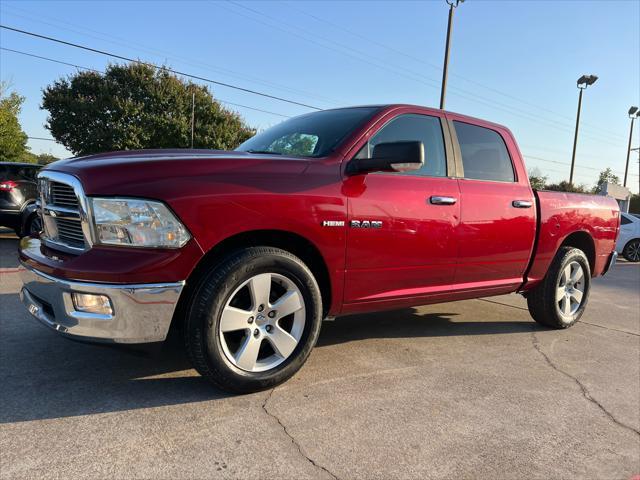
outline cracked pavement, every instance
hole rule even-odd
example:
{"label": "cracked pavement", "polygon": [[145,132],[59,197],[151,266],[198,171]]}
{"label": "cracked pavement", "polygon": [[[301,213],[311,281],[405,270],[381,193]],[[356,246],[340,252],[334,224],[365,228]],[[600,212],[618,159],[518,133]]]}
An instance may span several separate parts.
{"label": "cracked pavement", "polygon": [[564,332],[540,327],[530,319],[523,299],[515,295],[341,318],[324,324],[319,343],[299,375],[273,390],[245,396],[227,395],[206,384],[189,365],[177,344],[171,342],[158,350],[134,350],[82,344],[60,338],[31,319],[19,303],[15,251],[17,242],[5,235],[0,241],[0,478],[281,478],[285,479],[538,478],[628,479],[640,472],[640,266],[621,262],[606,278],[595,280],[589,306],[581,322]]}

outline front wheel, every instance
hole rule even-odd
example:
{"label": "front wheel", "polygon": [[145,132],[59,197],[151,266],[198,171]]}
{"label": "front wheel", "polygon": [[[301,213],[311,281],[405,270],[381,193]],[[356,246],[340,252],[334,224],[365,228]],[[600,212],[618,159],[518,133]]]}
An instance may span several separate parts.
{"label": "front wheel", "polygon": [[43,228],[42,218],[37,213],[33,213],[26,222],[25,227],[24,234],[28,236],[35,237],[39,235]]}
{"label": "front wheel", "polygon": [[627,260],[631,262],[640,262],[640,239],[633,239],[626,244],[623,250],[623,257]]}
{"label": "front wheel", "polygon": [[254,247],[238,251],[230,255],[204,277],[192,300],[186,317],[184,330],[187,353],[197,371],[219,388],[236,393],[245,393],[262,390],[278,385],[292,376],[301,368],[318,338],[322,317],[322,306],[320,290],[310,270],[300,259],[286,251],[269,247]]}
{"label": "front wheel", "polygon": [[587,304],[590,291],[591,272],[588,261],[582,250],[571,247],[562,247],[557,253],[543,281],[526,295],[529,312],[535,321],[546,326],[561,329],[568,328],[577,322],[583,314]]}

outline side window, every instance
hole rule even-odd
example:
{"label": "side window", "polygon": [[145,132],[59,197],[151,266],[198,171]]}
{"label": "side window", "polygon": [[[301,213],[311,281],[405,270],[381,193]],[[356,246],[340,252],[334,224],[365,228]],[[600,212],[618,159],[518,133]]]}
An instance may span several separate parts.
{"label": "side window", "polygon": [[396,173],[400,175],[429,176],[443,177],[447,175],[445,150],[441,123],[438,117],[414,114],[408,114],[396,117],[380,129],[357,154],[355,158],[370,158],[376,145],[382,143],[405,141],[423,141],[425,156],[425,165],[418,171]]}
{"label": "side window", "polygon": [[461,122],[453,121],[455,128],[461,152],[465,178],[471,179],[510,182],[515,182],[513,166],[503,138],[496,131],[482,127]]}
{"label": "side window", "polygon": [[621,215],[621,225],[626,225],[632,223],[632,221],[624,215]]}

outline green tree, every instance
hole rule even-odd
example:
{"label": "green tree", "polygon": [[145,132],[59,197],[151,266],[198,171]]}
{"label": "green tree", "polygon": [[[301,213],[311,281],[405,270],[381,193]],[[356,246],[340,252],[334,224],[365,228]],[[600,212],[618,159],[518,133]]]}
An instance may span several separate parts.
{"label": "green tree", "polygon": [[538,168],[531,169],[529,176],[529,180],[532,188],[536,190],[541,190],[545,189],[548,180],[548,176],[544,176]]}
{"label": "green tree", "polygon": [[629,212],[631,213],[640,214],[640,195],[638,194],[633,194],[630,200],[630,205]]}
{"label": "green tree", "polygon": [[29,150],[26,145],[27,141],[27,136],[22,129],[18,120],[18,116],[25,98],[14,92],[8,94],[9,86],[6,82],[0,82],[0,161],[20,161],[22,156]]}
{"label": "green tree", "polygon": [[586,185],[580,185],[572,184],[567,181],[561,181],[561,182],[554,184],[547,185],[546,188],[548,190],[565,192],[578,193],[588,193]]}
{"label": "green tree", "polygon": [[601,192],[603,188],[605,183],[611,183],[615,184],[620,185],[620,178],[612,172],[611,168],[607,168],[600,172],[598,181],[597,182],[593,189],[593,193],[597,193]]}
{"label": "green tree", "polygon": [[77,155],[116,150],[151,148],[187,148],[191,146],[191,126],[192,98],[195,98],[194,119],[194,148],[232,149],[254,134],[254,130],[246,126],[239,115],[224,108],[215,100],[207,87],[188,82],[164,70],[136,63],[121,65],[109,65],[104,74],[93,72],[80,72],[55,82],[44,90],[42,108],[48,110],[49,114],[47,126],[55,139]]}

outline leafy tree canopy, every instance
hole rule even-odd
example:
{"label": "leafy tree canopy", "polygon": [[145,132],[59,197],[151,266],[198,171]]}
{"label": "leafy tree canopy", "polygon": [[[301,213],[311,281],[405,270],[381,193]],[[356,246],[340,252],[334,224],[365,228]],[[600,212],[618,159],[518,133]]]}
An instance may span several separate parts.
{"label": "leafy tree canopy", "polygon": [[572,184],[567,181],[562,181],[555,184],[546,185],[546,190],[556,191],[578,193],[590,193],[585,185],[579,184],[581,185]]}
{"label": "leafy tree canopy", "polygon": [[60,159],[53,155],[46,153],[38,154],[34,154],[30,152],[25,152],[19,159],[20,162],[36,163],[41,165],[45,165],[53,162]]}
{"label": "leafy tree canopy", "polygon": [[607,168],[600,172],[598,180],[593,190],[594,193],[598,193],[602,191],[605,183],[611,183],[615,184],[620,185],[620,178],[612,172],[611,168]]}
{"label": "leafy tree canopy", "polygon": [[19,123],[18,116],[25,98],[14,92],[8,93],[9,85],[5,82],[0,82],[0,161],[22,161],[22,156],[28,152],[27,144],[27,136],[22,129]]}
{"label": "leafy tree canopy", "polygon": [[195,96],[194,121],[194,148],[232,149],[254,134],[254,130],[246,126],[239,115],[224,108],[215,100],[207,87],[188,82],[164,70],[136,63],[121,65],[109,65],[104,74],[89,71],[77,73],[55,82],[44,90],[42,108],[48,110],[49,114],[47,126],[54,138],[77,155],[119,150],[154,148],[187,148],[191,146],[191,130],[192,96]]}
{"label": "leafy tree canopy", "polygon": [[548,176],[543,175],[537,167],[531,170],[529,176],[529,180],[532,188],[536,190],[544,190],[548,180]]}

